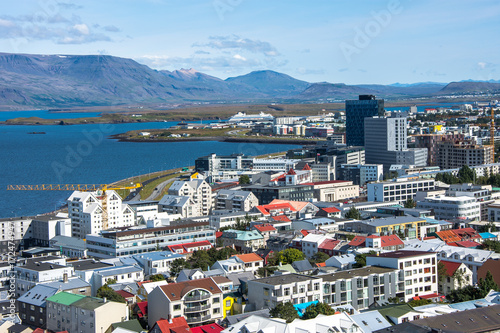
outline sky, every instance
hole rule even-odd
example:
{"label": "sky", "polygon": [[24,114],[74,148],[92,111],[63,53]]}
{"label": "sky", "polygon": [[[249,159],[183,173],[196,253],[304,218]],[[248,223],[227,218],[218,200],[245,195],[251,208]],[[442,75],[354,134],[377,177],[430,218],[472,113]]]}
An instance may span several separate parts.
{"label": "sky", "polygon": [[129,58],[158,70],[192,69],[224,79],[258,70],[274,70],[304,81],[355,84],[379,84],[458,81],[463,80],[500,80],[500,2],[496,0],[438,0],[344,0],[288,1],[234,0],[59,0],[20,0],[0,2],[0,52],[38,54],[71,54],[75,55],[100,54]]}

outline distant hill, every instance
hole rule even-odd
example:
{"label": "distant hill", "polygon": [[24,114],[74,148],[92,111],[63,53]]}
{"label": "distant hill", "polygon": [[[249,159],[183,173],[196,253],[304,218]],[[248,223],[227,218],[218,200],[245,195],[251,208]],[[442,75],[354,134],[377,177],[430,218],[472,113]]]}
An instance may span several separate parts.
{"label": "distant hill", "polygon": [[323,100],[340,100],[356,98],[360,94],[374,94],[381,98],[396,97],[435,96],[468,92],[491,91],[500,92],[500,83],[490,82],[454,82],[447,84],[428,82],[413,84],[405,84],[379,85],[375,84],[355,85],[348,85],[341,83],[310,83],[296,79],[288,75],[269,70],[255,71],[245,75],[228,78],[224,80],[190,69],[183,69],[171,71],[157,71],[130,59],[111,56],[89,55],[36,55],[0,53],[0,107],[11,107],[15,108],[95,106],[145,104],[157,105],[161,104],[191,102],[311,102]]}
{"label": "distant hill", "polygon": [[453,94],[464,93],[493,92],[497,93],[500,92],[500,83],[487,82],[483,81],[463,81],[461,82],[452,82],[448,84],[439,91],[439,94]]}

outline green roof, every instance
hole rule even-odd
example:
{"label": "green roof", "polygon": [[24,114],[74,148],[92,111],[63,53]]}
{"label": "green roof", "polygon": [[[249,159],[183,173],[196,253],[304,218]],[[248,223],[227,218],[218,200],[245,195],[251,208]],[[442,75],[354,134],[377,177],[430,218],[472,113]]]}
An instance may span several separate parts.
{"label": "green roof", "polygon": [[112,325],[113,329],[115,329],[119,327],[125,329],[131,330],[132,331],[139,332],[144,331],[144,330],[137,319],[132,319],[134,320],[130,320],[122,322],[113,323]]}
{"label": "green roof", "polygon": [[390,304],[380,308],[376,308],[373,310],[378,310],[379,313],[390,321],[389,317],[394,317],[399,318],[412,311],[415,312],[421,312],[416,310],[408,304],[404,303],[405,304]]}
{"label": "green roof", "polygon": [[72,293],[64,292],[60,292],[46,299],[46,301],[50,301],[56,303],[64,305],[70,305],[77,301],[82,299],[86,297],[87,296],[81,295],[77,295]]}
{"label": "green roof", "polygon": [[83,298],[85,299],[81,299],[77,301],[74,305],[82,309],[93,310],[103,305],[104,303],[102,298],[88,297]]}

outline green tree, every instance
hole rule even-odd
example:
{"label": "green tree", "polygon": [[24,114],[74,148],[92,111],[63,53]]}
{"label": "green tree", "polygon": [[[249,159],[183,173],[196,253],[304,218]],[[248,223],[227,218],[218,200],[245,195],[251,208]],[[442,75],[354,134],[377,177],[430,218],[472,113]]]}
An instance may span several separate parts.
{"label": "green tree", "polygon": [[461,302],[477,299],[484,297],[480,291],[479,288],[477,288],[471,285],[470,285],[465,286],[465,287],[453,290],[449,293],[446,296],[448,300],[452,303],[456,303]]}
{"label": "green tree", "polygon": [[260,267],[257,269],[257,273],[259,277],[265,277],[270,276],[279,268],[275,266],[269,266],[269,265],[264,267]]}
{"label": "green tree", "polygon": [[107,298],[108,300],[122,303],[126,303],[126,301],[124,297],[117,293],[111,288],[107,285],[104,285],[97,290],[96,296],[100,298]]}
{"label": "green tree", "polygon": [[200,250],[193,252],[193,253],[189,260],[189,265],[190,263],[191,268],[199,268],[203,270],[207,270],[216,260],[213,260],[210,256],[206,250]]}
{"label": "green tree", "polygon": [[335,310],[331,308],[331,306],[326,303],[318,302],[318,303],[308,306],[305,311],[301,318],[302,319],[309,319],[316,318],[318,314],[328,315],[332,315],[335,314]]}
{"label": "green tree", "polygon": [[356,263],[352,266],[355,268],[360,268],[366,266],[366,257],[369,255],[376,255],[376,252],[372,250],[367,253],[361,253],[356,255],[355,258]]}
{"label": "green tree", "polygon": [[428,299],[421,299],[417,300],[412,300],[408,302],[409,305],[413,307],[421,306],[426,305],[432,303],[432,301]]}
{"label": "green tree", "polygon": [[491,240],[487,239],[489,240],[485,240],[482,244],[483,249],[493,251],[497,253],[500,253],[500,243],[499,241]]}
{"label": "green tree", "polygon": [[443,282],[447,277],[447,270],[445,264],[440,261],[439,260],[437,267],[438,278],[439,282]]}
{"label": "green tree", "polygon": [[277,262],[283,264],[290,264],[296,261],[304,260],[305,256],[303,252],[297,249],[291,248],[289,248],[278,252],[276,258],[277,256]]}
{"label": "green tree", "polygon": [[323,252],[318,252],[312,256],[310,260],[310,261],[312,264],[316,263],[320,263],[324,262],[331,257],[327,254]]}
{"label": "green tree", "polygon": [[150,281],[154,282],[161,281],[165,280],[165,276],[162,274],[154,274],[156,275],[151,275],[149,278]]}
{"label": "green tree", "polygon": [[414,208],[416,207],[416,203],[415,202],[412,198],[408,198],[405,202],[404,204],[404,208]]}
{"label": "green tree", "polygon": [[292,322],[295,319],[299,318],[297,311],[291,302],[287,302],[285,303],[278,303],[274,308],[270,309],[270,315],[271,317],[284,319],[288,323]]}
{"label": "green tree", "polygon": [[498,291],[499,287],[498,286],[494,280],[492,275],[490,271],[487,271],[485,278],[485,279],[480,278],[478,283],[478,287],[480,291],[483,296],[482,297],[486,296],[489,292],[491,290]]}
{"label": "green tree", "polygon": [[239,178],[239,184],[241,185],[246,184],[250,184],[250,177],[247,175],[241,175]]}
{"label": "green tree", "polygon": [[471,183],[475,182],[476,174],[475,175],[475,170],[471,169],[468,165],[463,165],[462,168],[460,168],[457,174],[457,176],[459,180],[460,183]]}
{"label": "green tree", "polygon": [[185,269],[186,268],[190,268],[190,267],[187,261],[183,258],[177,258],[172,261],[170,265],[170,276],[175,278],[176,277],[177,277],[181,270]]}
{"label": "green tree", "polygon": [[359,220],[361,220],[361,215],[359,211],[354,207],[356,206],[352,206],[346,214],[345,213],[345,218]]}
{"label": "green tree", "polygon": [[115,279],[110,279],[106,281],[105,285],[112,285],[117,283],[117,280]]}

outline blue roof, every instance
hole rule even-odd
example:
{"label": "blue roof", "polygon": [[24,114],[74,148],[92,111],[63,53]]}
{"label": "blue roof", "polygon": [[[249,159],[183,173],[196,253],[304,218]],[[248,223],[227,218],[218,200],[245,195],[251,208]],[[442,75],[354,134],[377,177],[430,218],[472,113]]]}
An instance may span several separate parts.
{"label": "blue roof", "polygon": [[63,291],[65,290],[69,290],[79,288],[91,287],[89,283],[79,278],[69,278],[67,282],[59,281],[57,281],[45,283],[43,285],[56,288],[56,289],[60,289],[59,288]]}
{"label": "blue roof", "polygon": [[495,238],[497,237],[493,234],[488,232],[482,232],[484,233],[479,233],[479,235],[484,239],[491,238]]}
{"label": "blue roof", "polygon": [[451,224],[453,223],[446,221],[442,220],[438,220],[431,218],[426,217],[422,218],[427,221],[426,222],[433,224],[437,224],[442,225]]}
{"label": "blue roof", "polygon": [[106,268],[100,269],[95,271],[103,276],[111,276],[115,275],[131,273],[135,272],[142,271],[142,269],[136,266],[119,266],[115,267]]}
{"label": "blue roof", "polygon": [[46,299],[54,295],[58,292],[57,288],[52,287],[41,284],[35,286],[17,299],[17,301],[23,302],[32,305],[42,307],[46,307]]}
{"label": "blue roof", "polygon": [[170,259],[184,258],[185,256],[180,254],[169,251],[157,251],[155,252],[151,252],[147,253],[137,254],[132,257],[137,258],[143,258],[152,261]]}
{"label": "blue roof", "polygon": [[449,304],[449,306],[455,309],[462,311],[466,310],[470,310],[491,305],[495,305],[494,304],[487,301],[483,298],[479,299],[462,302],[459,303]]}
{"label": "blue roof", "polygon": [[301,316],[303,315],[307,307],[311,305],[319,303],[319,302],[317,299],[316,301],[308,302],[307,303],[295,304],[293,305],[297,311],[298,315]]}

